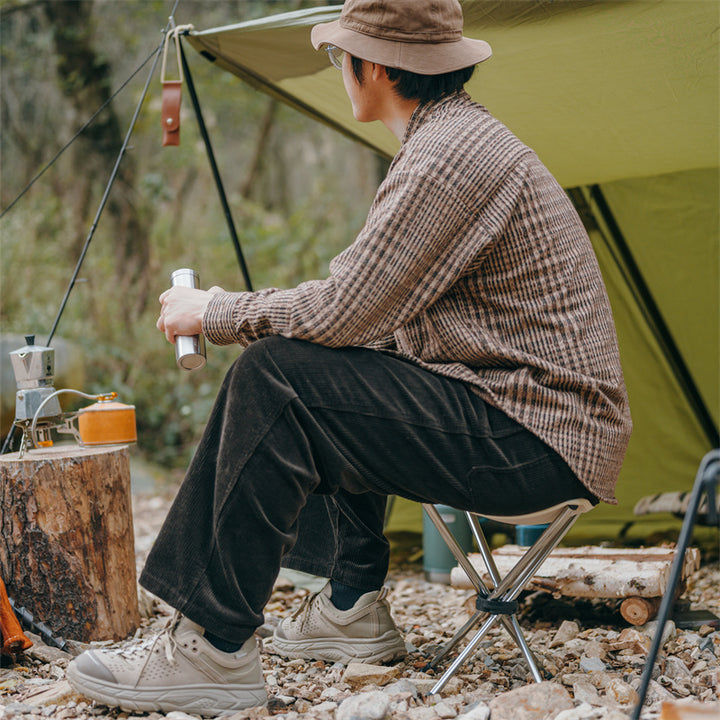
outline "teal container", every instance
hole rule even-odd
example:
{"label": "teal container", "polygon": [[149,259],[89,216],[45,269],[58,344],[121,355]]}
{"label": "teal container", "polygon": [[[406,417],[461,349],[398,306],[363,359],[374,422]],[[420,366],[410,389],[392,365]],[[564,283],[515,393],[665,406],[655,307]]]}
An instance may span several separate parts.
{"label": "teal container", "polygon": [[516,544],[521,546],[528,547],[534,544],[548,526],[548,524],[537,524],[535,525],[520,525],[516,526]]}
{"label": "teal container", "polygon": [[[426,513],[423,513],[423,567],[426,581],[449,584],[451,570],[459,564]],[[472,532],[463,511],[444,505],[435,505],[442,518],[464,552],[470,552],[473,547],[473,541]]]}

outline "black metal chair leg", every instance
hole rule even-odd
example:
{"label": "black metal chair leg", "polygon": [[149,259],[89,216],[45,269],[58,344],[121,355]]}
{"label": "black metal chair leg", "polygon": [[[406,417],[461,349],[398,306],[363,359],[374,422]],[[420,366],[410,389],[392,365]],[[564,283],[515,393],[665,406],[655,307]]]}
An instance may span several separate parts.
{"label": "black metal chair leg", "polygon": [[[706,454],[700,464],[687,510],[679,536],[675,558],[671,567],[670,578],[657,615],[657,625],[651,647],[644,667],[638,692],[638,701],[631,717],[632,720],[638,720],[645,700],[655,662],[660,648],[664,628],[674,604],[676,587],[681,576],[685,553],[689,544],[703,493],[713,485],[720,483],[720,449],[715,449]],[[709,502],[714,500],[714,493],[710,493]]]}

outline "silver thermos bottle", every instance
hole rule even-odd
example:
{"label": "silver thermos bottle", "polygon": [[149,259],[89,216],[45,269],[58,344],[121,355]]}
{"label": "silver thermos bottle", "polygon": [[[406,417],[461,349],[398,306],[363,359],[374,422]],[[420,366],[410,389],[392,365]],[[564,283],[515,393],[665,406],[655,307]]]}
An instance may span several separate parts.
{"label": "silver thermos bottle", "polygon": [[[204,338],[202,334],[191,336],[176,336],[175,349],[177,366],[186,370],[195,370],[203,368],[206,363],[206,354]],[[199,283],[199,276],[194,270],[187,268],[175,270],[171,275],[171,285],[190,288],[197,288]]]}

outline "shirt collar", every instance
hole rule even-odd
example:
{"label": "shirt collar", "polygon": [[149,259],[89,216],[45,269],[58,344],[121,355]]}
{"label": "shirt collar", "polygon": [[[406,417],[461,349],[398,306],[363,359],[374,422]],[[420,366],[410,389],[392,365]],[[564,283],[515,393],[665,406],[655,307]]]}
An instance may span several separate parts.
{"label": "shirt collar", "polygon": [[449,104],[454,103],[461,99],[468,101],[472,100],[465,90],[463,90],[444,96],[438,100],[428,102],[419,104],[412,114],[406,127],[402,142],[403,145],[411,136],[425,121],[430,116],[440,111]]}

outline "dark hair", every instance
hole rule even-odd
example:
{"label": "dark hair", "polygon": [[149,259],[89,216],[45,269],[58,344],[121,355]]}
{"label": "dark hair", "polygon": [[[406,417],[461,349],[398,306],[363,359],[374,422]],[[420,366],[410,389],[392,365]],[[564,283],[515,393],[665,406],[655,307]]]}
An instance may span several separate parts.
{"label": "dark hair", "polygon": [[[423,75],[400,69],[392,68],[386,68],[388,79],[395,82],[395,91],[400,97],[410,100],[418,100],[423,103],[434,100],[461,90],[471,77],[476,66],[470,66],[459,70],[437,75]],[[351,55],[351,65],[354,77],[359,84],[363,82],[363,60]]]}

